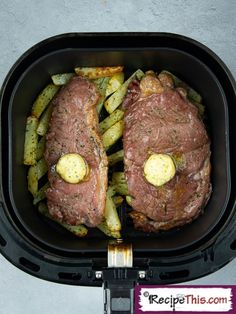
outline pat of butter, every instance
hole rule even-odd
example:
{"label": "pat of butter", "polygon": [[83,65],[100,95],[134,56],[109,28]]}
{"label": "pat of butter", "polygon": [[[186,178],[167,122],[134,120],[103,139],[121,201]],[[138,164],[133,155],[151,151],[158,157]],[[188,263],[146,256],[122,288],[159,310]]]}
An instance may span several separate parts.
{"label": "pat of butter", "polygon": [[63,155],[58,161],[56,165],[56,172],[60,175],[63,180],[69,183],[75,184],[80,182],[84,180],[84,178],[88,175],[89,169],[87,163],[84,158],[80,155],[76,153],[70,153]]}
{"label": "pat of butter", "polygon": [[144,175],[147,181],[153,185],[158,187],[163,185],[169,181],[173,178],[176,172],[176,170],[175,165],[173,160],[170,155],[164,154],[153,154],[145,161],[144,168]]}

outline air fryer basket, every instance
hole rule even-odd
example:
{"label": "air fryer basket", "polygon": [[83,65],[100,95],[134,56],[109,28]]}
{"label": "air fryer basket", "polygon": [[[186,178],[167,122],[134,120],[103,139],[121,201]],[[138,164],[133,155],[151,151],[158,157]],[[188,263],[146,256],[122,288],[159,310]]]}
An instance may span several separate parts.
{"label": "air fryer basket", "polygon": [[[125,207],[120,208],[119,212],[123,226],[123,237],[125,242],[133,243],[133,267],[123,274],[123,284],[129,282],[169,283],[187,280],[204,275],[219,268],[235,256],[236,244],[236,229],[233,224],[235,217],[235,178],[233,174],[235,170],[235,150],[233,146],[236,124],[235,108],[236,104],[235,83],[229,71],[219,58],[210,50],[196,41],[179,35],[162,33],[87,34],[71,33],[53,37],[36,45],[25,53],[10,70],[1,90],[1,180],[0,247],[3,254],[14,264],[28,272],[45,279],[60,282],[83,285],[100,285],[105,281],[115,281],[116,273],[107,268],[107,248],[109,240],[98,229],[91,230],[86,238],[78,239],[55,224],[43,219],[32,206],[32,199],[27,190],[26,169],[22,164],[25,122],[35,96],[49,81],[52,74],[71,71],[75,66],[96,66],[123,65],[128,73],[140,68],[144,70],[169,70],[187,82],[202,95],[207,113],[207,124],[211,138],[212,164],[212,177],[213,193],[203,214],[196,221],[177,230],[155,234],[146,234],[135,230],[127,217]],[[140,279],[138,274],[139,270],[145,270],[145,278]],[[102,276],[96,276],[96,271],[102,271]]]}

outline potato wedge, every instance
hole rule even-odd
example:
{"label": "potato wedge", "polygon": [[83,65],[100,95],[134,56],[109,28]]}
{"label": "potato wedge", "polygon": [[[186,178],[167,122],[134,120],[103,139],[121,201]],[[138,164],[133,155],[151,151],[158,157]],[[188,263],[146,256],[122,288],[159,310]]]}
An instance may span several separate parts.
{"label": "potato wedge", "polygon": [[120,150],[110,155],[108,155],[108,160],[109,166],[112,166],[121,161],[123,161],[124,157],[124,151],[122,150]]}
{"label": "potato wedge", "polygon": [[38,175],[37,164],[30,167],[28,171],[27,182],[28,180],[28,189],[33,196],[35,197],[38,191]]}
{"label": "potato wedge", "polygon": [[32,107],[32,115],[38,118],[39,118],[44,110],[45,110],[49,103],[53,98],[59,89],[59,86],[55,86],[54,84],[50,84],[46,86],[38,96],[35,101]]}
{"label": "potato wedge", "polygon": [[38,119],[35,117],[31,116],[27,118],[25,135],[24,150],[24,154],[23,163],[26,165],[32,165],[36,164],[37,148],[38,139],[38,135],[36,131],[38,126]]}
{"label": "potato wedge", "polygon": [[110,97],[106,100],[104,105],[108,113],[110,114],[117,108],[121,105],[125,96],[129,85],[133,79],[138,78],[136,79],[141,79],[144,75],[144,73],[139,69],[128,78]]}
{"label": "potato wedge", "polygon": [[38,127],[37,129],[37,133],[42,136],[46,135],[46,134],[48,130],[51,117],[53,109],[53,108],[52,104],[50,104],[45,111],[39,121]]}
{"label": "potato wedge", "polygon": [[120,206],[121,205],[123,201],[123,197],[121,196],[115,196],[113,197],[112,198],[112,199],[116,207]]}
{"label": "potato wedge", "polygon": [[103,108],[105,99],[104,96],[101,96],[101,97],[98,103],[97,108],[97,113],[100,114],[102,109]]}
{"label": "potato wedge", "polygon": [[102,139],[105,150],[107,150],[118,141],[118,139],[122,137],[124,128],[124,124],[123,120],[121,120],[117,122],[112,126],[102,135]]}
{"label": "potato wedge", "polygon": [[44,135],[39,141],[37,146],[36,159],[36,160],[40,160],[43,156],[45,150],[46,138]]}
{"label": "potato wedge", "polygon": [[124,115],[124,111],[120,110],[121,109],[116,109],[114,112],[102,121],[99,123],[99,127],[100,131],[102,134],[117,122],[121,120],[122,119]]}
{"label": "potato wedge", "polygon": [[107,97],[114,93],[124,82],[124,73],[122,72],[118,73],[117,73],[112,76],[109,81],[108,84],[105,95],[105,97]]}
{"label": "potato wedge", "polygon": [[203,118],[205,113],[205,106],[201,103],[196,102],[192,101],[191,101],[198,109],[198,111],[200,118]]}
{"label": "potato wedge", "polygon": [[86,161],[82,156],[77,153],[69,153],[62,156],[61,156],[56,165],[56,171],[60,176],[63,180],[69,183],[74,184],[78,183],[84,180],[84,178],[88,175],[89,171],[89,169],[88,165]]}
{"label": "potato wedge", "polygon": [[109,229],[107,224],[105,220],[103,222],[98,225],[98,229],[99,229],[105,234],[109,237],[115,238],[119,239],[117,238],[121,238],[121,236],[120,231],[113,231]]}
{"label": "potato wedge", "polygon": [[119,217],[117,213],[116,207],[113,201],[111,195],[110,197],[109,193],[108,191],[106,198],[105,210],[104,215],[106,221],[107,227],[108,225],[109,230],[114,231],[120,231],[121,229],[121,225]]}
{"label": "potato wedge", "polygon": [[38,189],[38,182],[47,172],[48,171],[46,163],[44,159],[45,158],[42,158],[34,165],[29,168],[28,173],[27,180],[28,178],[28,189],[34,197],[37,195]]}
{"label": "potato wedge", "polygon": [[37,169],[37,179],[39,180],[47,173],[48,169],[47,165],[44,158],[41,158],[36,165]]}
{"label": "potato wedge", "polygon": [[105,94],[108,84],[108,83],[110,79],[109,77],[104,77],[106,78],[99,78],[94,80],[94,82],[96,85],[101,96],[98,102],[97,107],[97,111],[99,115],[101,111],[104,104],[105,98]]}
{"label": "potato wedge", "polygon": [[51,219],[56,222],[69,231],[79,237],[83,237],[87,235],[88,231],[88,230],[83,224],[74,226],[63,223],[56,220],[52,217],[48,211],[47,205],[45,203],[41,202],[38,205],[38,210],[40,213],[41,214]]}
{"label": "potato wedge", "polygon": [[110,185],[107,190],[107,194],[108,194],[110,198],[111,196],[111,198],[115,196],[116,192],[113,186]]}
{"label": "potato wedge", "polygon": [[46,191],[49,187],[50,186],[48,182],[40,189],[39,189],[34,198],[33,203],[35,205],[41,201],[46,198],[45,191],[46,193]]}
{"label": "potato wedge", "polygon": [[126,196],[126,201],[129,206],[132,206],[132,200],[133,198],[129,195]]}
{"label": "potato wedge", "polygon": [[78,75],[85,76],[91,79],[94,79],[104,77],[112,76],[116,73],[124,71],[123,70],[123,66],[113,66],[109,67],[76,67],[75,69],[75,73]]}
{"label": "potato wedge", "polygon": [[117,194],[127,196],[125,195],[129,195],[128,188],[127,184],[125,183],[118,183],[114,182],[113,184],[113,182],[111,183],[115,190]]}
{"label": "potato wedge", "polygon": [[107,80],[107,84],[109,82],[110,78],[111,77],[104,77],[106,78],[103,77],[101,78],[94,79],[91,81],[94,81],[92,82],[96,84],[94,85],[96,85],[98,89],[100,89],[104,81],[105,78]]}
{"label": "potato wedge", "polygon": [[51,78],[53,82],[54,85],[59,86],[67,84],[72,77],[72,76],[76,75],[73,73],[62,73],[58,74],[55,74],[51,76]]}
{"label": "potato wedge", "polygon": [[50,216],[48,209],[47,204],[43,202],[39,202],[38,207],[38,211],[42,214],[46,216]]}
{"label": "potato wedge", "polygon": [[127,184],[125,177],[125,176],[124,172],[113,172],[112,177],[112,182],[118,183],[122,183],[123,185],[123,183]]}
{"label": "potato wedge", "polygon": [[78,237],[83,237],[87,235],[88,231],[88,229],[83,225],[82,224],[74,226],[68,224],[62,223],[60,223],[60,225]]}
{"label": "potato wedge", "polygon": [[127,183],[125,177],[124,172],[114,172],[112,175],[112,179],[111,184],[112,188],[116,191],[117,194],[122,195],[129,195]]}

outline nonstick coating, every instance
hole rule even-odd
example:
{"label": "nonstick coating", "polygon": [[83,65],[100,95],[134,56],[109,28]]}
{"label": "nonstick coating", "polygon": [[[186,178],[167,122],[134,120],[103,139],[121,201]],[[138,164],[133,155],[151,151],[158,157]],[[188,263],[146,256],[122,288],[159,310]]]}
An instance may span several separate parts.
{"label": "nonstick coating", "polygon": [[97,39],[89,36],[86,42],[80,41],[79,36],[76,42],[76,34],[66,34],[60,37],[56,37],[42,43],[28,51],[14,67],[3,90],[2,113],[3,118],[2,123],[2,148],[4,164],[2,186],[4,199],[7,209],[11,216],[28,235],[46,246],[67,252],[77,252],[86,251],[95,252],[107,250],[107,238],[96,229],[89,230],[89,235],[83,239],[78,239],[57,225],[41,217],[32,204],[32,198],[27,189],[27,169],[22,163],[26,117],[29,115],[32,104],[35,98],[45,85],[50,82],[50,76],[56,73],[72,71],[75,66],[95,66],[124,65],[126,73],[130,73],[141,67],[143,71],[152,69],[158,71],[165,69],[171,71],[185,81],[202,95],[207,115],[207,127],[211,138],[212,164],[212,179],[213,193],[202,215],[192,223],[177,230],[155,234],[147,234],[134,230],[125,213],[125,208],[120,209],[121,219],[124,225],[123,236],[133,243],[134,250],[141,252],[154,251],[152,252],[171,251],[196,245],[215,229],[226,209],[230,192],[229,150],[228,129],[228,112],[227,103],[224,92],[213,70],[201,61],[201,57],[197,58],[185,46],[181,37],[169,37],[165,35],[169,40],[153,42],[152,46],[142,47],[141,41],[135,44],[127,39],[115,46],[115,41],[104,40],[100,47]]}

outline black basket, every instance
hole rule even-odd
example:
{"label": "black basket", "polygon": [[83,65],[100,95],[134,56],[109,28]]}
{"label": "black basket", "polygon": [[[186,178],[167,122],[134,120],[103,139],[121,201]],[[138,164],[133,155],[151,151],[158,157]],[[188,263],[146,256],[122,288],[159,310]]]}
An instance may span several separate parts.
{"label": "black basket", "polygon": [[[5,257],[19,268],[31,274],[44,279],[62,283],[91,286],[104,286],[111,291],[110,298],[120,296],[130,298],[130,289],[135,283],[162,284],[185,281],[206,275],[218,269],[234,258],[236,251],[236,230],[234,222],[236,218],[235,192],[236,154],[233,138],[236,134],[236,104],[235,83],[231,74],[221,60],[209,49],[196,41],[179,35],[163,33],[69,33],[50,38],[34,46],[23,55],[12,68],[4,81],[1,92],[1,171],[0,251]],[[27,190],[26,170],[22,163],[25,121],[34,98],[50,79],[51,74],[70,71],[76,66],[106,66],[124,64],[126,71],[131,72],[139,68],[146,70],[152,69],[159,70],[165,69],[171,71],[195,88],[203,97],[207,112],[212,154],[212,177],[213,193],[204,213],[195,222],[175,230],[153,234],[147,234],[135,230],[127,217],[125,208],[120,208],[119,212],[123,228],[123,238],[125,243],[132,243],[133,251],[133,268],[107,267],[107,248],[110,240],[96,229],[90,231],[86,238],[78,239],[57,225],[44,219],[34,210],[31,197]]]}

